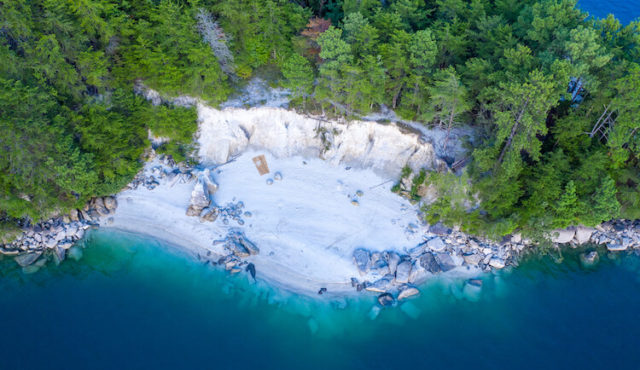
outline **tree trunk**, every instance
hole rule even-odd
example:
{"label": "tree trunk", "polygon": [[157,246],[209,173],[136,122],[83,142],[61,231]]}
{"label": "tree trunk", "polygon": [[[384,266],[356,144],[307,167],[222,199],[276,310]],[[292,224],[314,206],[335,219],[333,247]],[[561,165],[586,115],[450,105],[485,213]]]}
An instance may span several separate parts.
{"label": "tree trunk", "polygon": [[447,132],[443,146],[443,152],[445,152],[448,144],[451,129],[452,129],[454,117],[455,107],[456,105],[454,100],[454,103],[451,108],[451,112],[449,117],[449,121],[447,127]]}
{"label": "tree trunk", "polygon": [[511,144],[514,137],[517,132],[518,127],[524,113],[529,102],[530,97],[527,97],[527,99],[524,104],[517,117],[513,126],[509,137],[498,159],[498,160],[497,164],[501,164],[507,151]]}

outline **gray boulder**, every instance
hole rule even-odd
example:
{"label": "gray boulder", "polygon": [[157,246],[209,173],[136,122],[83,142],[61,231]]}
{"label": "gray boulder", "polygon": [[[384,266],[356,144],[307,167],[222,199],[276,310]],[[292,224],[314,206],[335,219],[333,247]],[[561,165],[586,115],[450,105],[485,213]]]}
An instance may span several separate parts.
{"label": "gray boulder", "polygon": [[505,267],[505,262],[502,258],[495,256],[489,260],[489,265],[494,268],[499,269],[501,269]]}
{"label": "gray boulder", "polygon": [[116,198],[112,196],[108,196],[103,198],[103,202],[106,209],[107,209],[110,211],[114,211],[117,207],[117,202]]}
{"label": "gray boulder", "polygon": [[390,277],[386,276],[378,280],[371,284],[367,285],[365,289],[368,291],[383,293],[388,291],[392,286],[392,277]]}
{"label": "gray boulder", "polygon": [[594,265],[598,262],[599,258],[597,251],[590,251],[592,252],[584,253],[580,254],[580,261],[583,267],[590,267]]}
{"label": "gray boulder", "polygon": [[403,284],[404,283],[405,284],[409,282],[409,278],[411,271],[412,266],[411,261],[405,260],[398,264],[396,272],[396,279],[395,277],[396,282]]}
{"label": "gray boulder", "polygon": [[361,274],[365,274],[369,270],[370,266],[370,255],[369,251],[363,248],[359,248],[354,251],[353,255],[354,261],[358,269]]}
{"label": "gray boulder", "polygon": [[420,260],[420,265],[426,270],[432,273],[437,273],[442,271],[442,270],[439,264],[436,260],[433,254],[429,252],[427,252],[420,257],[419,262]]}
{"label": "gray boulder", "polygon": [[395,274],[397,267],[401,260],[400,256],[397,253],[393,252],[388,252],[387,256],[386,260],[387,258],[388,267],[390,274]]}
{"label": "gray boulder", "polygon": [[443,250],[446,246],[446,245],[440,237],[435,237],[427,242],[427,247],[433,251],[439,252]]}
{"label": "gray boulder", "polygon": [[402,288],[401,292],[398,295],[398,301],[401,301],[408,298],[415,296],[417,296],[420,292],[416,287],[410,286],[406,286]]}
{"label": "gray boulder", "polygon": [[435,259],[439,265],[441,270],[444,272],[448,271],[456,267],[456,265],[452,258],[450,254],[446,253],[436,253],[435,258]]}
{"label": "gray boulder", "polygon": [[483,259],[483,256],[479,254],[472,253],[468,253],[463,255],[463,258],[466,264],[473,266],[477,266]]}
{"label": "gray boulder", "polygon": [[389,293],[384,293],[380,295],[379,295],[377,299],[378,303],[383,307],[387,307],[392,306],[395,302],[395,300],[393,296]]}

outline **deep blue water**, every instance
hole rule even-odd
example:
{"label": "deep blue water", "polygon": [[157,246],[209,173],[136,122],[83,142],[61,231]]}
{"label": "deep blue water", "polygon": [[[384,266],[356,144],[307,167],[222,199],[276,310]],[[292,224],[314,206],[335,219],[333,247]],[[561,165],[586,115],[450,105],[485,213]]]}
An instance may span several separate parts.
{"label": "deep blue water", "polygon": [[513,271],[483,276],[484,286],[480,296],[466,296],[460,293],[460,281],[436,281],[424,287],[421,297],[395,308],[383,310],[373,321],[371,317],[372,297],[332,303],[287,296],[261,285],[252,285],[245,275],[231,276],[190,259],[157,242],[130,235],[101,232],[91,234],[81,261],[69,260],[57,267],[52,264],[34,274],[25,275],[12,260],[0,261],[0,369],[160,369],[193,368],[242,369],[388,369],[392,368],[459,369],[639,369],[640,359],[640,257],[623,254],[611,259],[604,256],[594,270],[581,268],[575,253],[567,252],[561,265],[550,258],[532,258]]}
{"label": "deep blue water", "polygon": [[593,16],[599,18],[606,18],[607,15],[611,13],[615,15],[621,22],[624,25],[640,17],[640,0],[578,0],[578,5]]}

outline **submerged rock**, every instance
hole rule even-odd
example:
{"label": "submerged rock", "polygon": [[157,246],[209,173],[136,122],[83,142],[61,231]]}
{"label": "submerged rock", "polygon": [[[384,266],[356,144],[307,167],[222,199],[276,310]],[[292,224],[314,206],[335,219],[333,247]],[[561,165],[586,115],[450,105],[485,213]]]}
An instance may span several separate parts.
{"label": "submerged rock", "polygon": [[380,295],[379,295],[377,299],[378,303],[383,307],[387,307],[392,306],[395,302],[395,300],[393,296],[389,293],[384,293]]}
{"label": "submerged rock", "polygon": [[255,282],[256,271],[255,266],[253,263],[249,263],[246,267],[245,270],[249,272],[251,276],[254,280]]}
{"label": "submerged rock", "polygon": [[35,252],[34,252],[18,255],[15,257],[15,261],[22,267],[24,267],[28,266],[32,264],[42,255],[42,251],[37,251]]}
{"label": "submerged rock", "polygon": [[416,287],[412,286],[403,286],[405,287],[401,287],[401,291],[398,296],[398,301],[399,301],[415,296],[417,296],[420,292]]}
{"label": "submerged rock", "polygon": [[592,252],[584,253],[580,254],[580,261],[583,267],[591,267],[595,265],[598,262],[599,258],[597,251],[590,251]]}

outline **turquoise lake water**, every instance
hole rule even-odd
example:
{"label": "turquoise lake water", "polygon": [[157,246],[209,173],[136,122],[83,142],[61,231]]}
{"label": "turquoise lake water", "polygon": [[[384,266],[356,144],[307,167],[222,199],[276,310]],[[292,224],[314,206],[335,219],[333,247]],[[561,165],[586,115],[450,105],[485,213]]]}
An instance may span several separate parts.
{"label": "turquoise lake water", "polygon": [[461,294],[461,282],[437,281],[425,286],[420,297],[393,309],[385,309],[372,321],[373,296],[339,302],[329,302],[292,297],[249,282],[245,274],[233,276],[183,256],[176,249],[133,235],[101,231],[90,234],[80,261],[68,260],[57,267],[53,264],[33,274],[24,274],[11,259],[0,261],[0,314],[1,322],[0,369],[166,369],[189,368],[242,369],[388,369],[392,368],[457,369],[637,369],[640,359],[640,258],[631,254],[603,256],[595,269],[581,268],[575,251],[565,251],[561,265],[551,257],[527,259],[518,269],[484,276],[483,291],[475,297]]}

